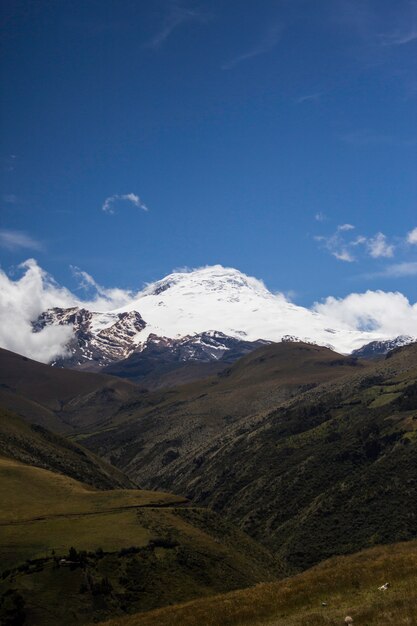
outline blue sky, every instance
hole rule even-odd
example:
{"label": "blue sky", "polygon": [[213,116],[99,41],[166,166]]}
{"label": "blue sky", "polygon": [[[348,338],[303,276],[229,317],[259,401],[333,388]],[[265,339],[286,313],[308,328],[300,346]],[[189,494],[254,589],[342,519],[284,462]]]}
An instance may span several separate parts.
{"label": "blue sky", "polygon": [[78,279],[71,267],[82,268],[104,286],[135,289],[180,267],[221,263],[264,279],[269,288],[289,294],[304,306],[330,295],[341,297],[368,289],[399,290],[414,302],[417,298],[417,231],[416,116],[417,3],[413,0],[361,0],[191,1],[88,0],[58,1],[4,0],[2,9],[1,182],[0,266],[8,272],[31,256],[60,283],[74,289]]}

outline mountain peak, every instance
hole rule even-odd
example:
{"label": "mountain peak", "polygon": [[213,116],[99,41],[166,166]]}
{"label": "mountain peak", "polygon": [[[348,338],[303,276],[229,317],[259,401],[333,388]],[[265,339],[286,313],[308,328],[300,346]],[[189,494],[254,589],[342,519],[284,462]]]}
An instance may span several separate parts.
{"label": "mountain peak", "polygon": [[262,282],[256,278],[250,277],[236,269],[217,265],[213,265],[191,270],[174,272],[162,279],[146,286],[139,296],[159,295],[169,290],[179,293],[192,289],[194,293],[221,292],[233,293],[235,294],[243,290],[253,291],[259,294],[269,295],[270,293]]}

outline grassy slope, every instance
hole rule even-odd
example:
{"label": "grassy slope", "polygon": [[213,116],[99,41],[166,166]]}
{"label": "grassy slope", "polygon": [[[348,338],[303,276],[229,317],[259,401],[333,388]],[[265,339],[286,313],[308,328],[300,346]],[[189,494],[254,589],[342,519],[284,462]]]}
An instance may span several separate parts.
{"label": "grassy slope", "polygon": [[[164,608],[144,615],[138,615],[106,622],[108,626],[206,626],[336,626],[343,624],[346,616],[351,616],[356,624],[364,626],[417,626],[417,541],[370,549],[350,556],[333,558],[299,575],[277,582],[258,585],[252,588],[199,600],[178,606]],[[386,592],[379,591],[378,587],[387,581],[392,585]],[[327,606],[323,607],[321,602],[326,602]]]}
{"label": "grassy slope", "polygon": [[50,554],[52,550],[61,553],[75,544],[81,549],[94,549],[105,546],[109,549],[118,549],[132,545],[137,533],[135,522],[135,507],[158,505],[172,506],[186,501],[182,498],[162,493],[137,490],[117,490],[99,491],[63,475],[20,463],[11,459],[0,458],[0,501],[9,503],[0,513],[0,532],[2,539],[0,550],[0,561],[8,566]]}
{"label": "grassy slope", "polygon": [[102,489],[108,489],[121,487],[128,488],[136,486],[121,472],[109,464],[103,461],[87,450],[69,441],[63,437],[55,434],[38,425],[28,424],[13,413],[0,408],[0,455],[8,457],[28,464],[58,472]]}
{"label": "grassy slope", "polygon": [[91,427],[97,423],[102,424],[117,411],[120,405],[136,397],[138,391],[135,385],[117,378],[104,375],[50,367],[0,348],[0,405],[16,413],[31,423],[35,422],[55,431],[69,433],[76,429],[87,425]]}
{"label": "grassy slope", "polygon": [[[269,553],[244,534],[218,518],[214,513],[190,507],[183,508],[184,499],[167,494],[134,490],[99,491],[64,476],[4,458],[0,460],[0,502],[9,502],[0,519],[0,569],[3,573],[0,582],[0,623],[7,591],[13,589],[25,599],[26,624],[39,625],[86,623],[130,611],[139,611],[247,585],[274,578],[278,570]],[[79,552],[86,551],[81,563],[72,567],[59,566],[59,558],[66,556],[71,545]],[[110,584],[103,588],[103,580],[108,580]]]}
{"label": "grassy slope", "polygon": [[115,509],[130,508],[141,506],[174,505],[185,504],[188,500],[170,494],[134,489],[97,490],[66,476],[21,463],[9,458],[0,458],[0,501],[8,503],[8,506],[0,511],[0,524],[29,521],[39,518],[45,519],[63,515],[71,515],[101,512]]}
{"label": "grassy slope", "polygon": [[119,467],[140,483],[150,481],[158,482],[160,474],[164,475],[184,458],[185,462],[192,465],[199,455],[198,449],[222,435],[230,428],[239,428],[260,419],[261,415],[305,390],[330,380],[336,380],[346,376],[352,371],[365,370],[367,365],[339,355],[325,348],[303,344],[284,343],[264,347],[251,353],[217,376],[210,379],[172,389],[142,395],[137,401],[123,407],[114,426],[83,437],[82,443]]}

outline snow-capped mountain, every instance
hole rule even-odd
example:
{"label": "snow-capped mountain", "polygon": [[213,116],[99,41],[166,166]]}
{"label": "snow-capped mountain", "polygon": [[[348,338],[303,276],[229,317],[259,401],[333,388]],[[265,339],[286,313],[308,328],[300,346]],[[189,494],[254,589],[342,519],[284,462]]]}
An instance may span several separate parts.
{"label": "snow-capped mountain", "polygon": [[393,339],[378,341],[373,341],[364,345],[360,348],[353,351],[351,355],[362,358],[373,358],[384,355],[397,348],[416,342],[417,338],[405,335],[401,335]]}
{"label": "snow-capped mountain", "polygon": [[[92,312],[82,308],[60,309],[51,309],[42,314],[34,324],[34,332],[52,324],[73,325],[74,335],[69,345],[69,358],[59,361],[68,365],[79,365],[88,361],[103,365],[125,358],[135,351],[142,351],[149,337],[176,339],[187,338],[187,350],[200,354],[204,342],[206,354],[210,351],[212,359],[221,349],[224,336],[251,342],[261,339],[268,341],[292,340],[297,339],[330,347],[342,353],[347,353],[373,341],[385,341],[393,337],[383,337],[375,332],[352,330],[347,324],[335,323],[324,314],[291,303],[283,295],[271,293],[262,282],[233,269],[216,265],[188,272],[177,272],[145,287],[126,305],[118,309],[104,313]],[[207,339],[211,335],[212,344],[208,348]]]}

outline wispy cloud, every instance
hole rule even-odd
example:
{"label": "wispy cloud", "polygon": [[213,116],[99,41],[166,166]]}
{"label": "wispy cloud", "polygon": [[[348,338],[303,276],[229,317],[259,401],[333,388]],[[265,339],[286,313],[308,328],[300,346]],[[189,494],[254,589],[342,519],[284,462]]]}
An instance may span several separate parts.
{"label": "wispy cloud", "polygon": [[318,236],[314,238],[339,261],[351,262],[355,261],[360,253],[360,248],[367,255],[375,259],[382,258],[391,258],[394,256],[395,246],[389,242],[387,236],[381,232],[377,232],[374,236],[368,237],[359,234],[353,237],[351,232],[356,228],[351,223],[346,223],[338,226],[335,232],[328,236]]}
{"label": "wispy cloud", "polygon": [[79,282],[79,286],[86,294],[90,294],[95,309],[98,310],[118,308],[128,303],[133,298],[134,294],[132,291],[119,288],[107,288],[97,283],[91,275],[85,271],[75,266],[69,266],[74,276]]}
{"label": "wispy cloud", "polygon": [[208,17],[197,9],[188,9],[175,4],[171,8],[165,18],[162,26],[158,32],[145,44],[145,47],[156,49],[160,48],[176,29],[187,23],[194,21],[203,21]]}
{"label": "wispy cloud", "polygon": [[343,224],[338,226],[337,229],[337,230],[342,232],[347,231],[349,231],[355,229],[355,226],[349,223],[345,223]]}
{"label": "wispy cloud", "polygon": [[408,277],[417,275],[417,262],[401,262],[403,263],[392,264],[385,267],[382,271],[364,274],[363,277],[368,279],[379,278],[395,278]]}
{"label": "wispy cloud", "polygon": [[389,258],[393,257],[394,253],[394,246],[388,243],[386,237],[382,232],[378,232],[375,236],[367,240],[366,239],[366,243],[369,253],[372,258]]}
{"label": "wispy cloud", "polygon": [[349,27],[359,35],[367,45],[378,46],[390,46],[405,45],[417,39],[417,2],[413,1],[402,3],[397,0],[398,8],[393,2],[393,11],[391,15],[391,30],[386,30],[387,22],[387,13],[380,9],[378,1],[362,0],[333,0],[336,8],[338,21]]}
{"label": "wispy cloud", "polygon": [[307,102],[319,102],[322,97],[324,94],[324,92],[314,92],[316,93],[306,94],[304,95],[299,97],[295,100],[297,104],[301,104]]}
{"label": "wispy cloud", "polygon": [[407,243],[412,244],[412,245],[417,244],[417,227],[416,227],[410,231],[407,235]]}
{"label": "wispy cloud", "polygon": [[[414,58],[409,56],[409,49],[417,39],[417,3],[413,0],[399,0],[382,3],[377,0],[332,0],[327,3],[332,6],[331,18],[343,31],[344,35],[349,34],[351,38],[349,53],[354,60],[359,72],[376,72],[383,73],[385,81],[389,80],[395,83],[397,88],[400,81],[409,97],[415,97],[415,73]],[[406,48],[403,55],[398,54],[399,48]]]}
{"label": "wispy cloud", "polygon": [[355,257],[349,249],[349,244],[342,234],[355,228],[352,224],[344,223],[346,224],[339,225],[334,233],[329,236],[316,236],[315,240],[321,243],[324,248],[329,251],[332,256],[341,261],[348,262],[350,263],[355,261]]}
{"label": "wispy cloud", "polygon": [[270,51],[279,43],[283,29],[282,25],[280,23],[276,23],[269,26],[260,41],[246,51],[233,57],[231,60],[222,65],[222,70],[228,70],[232,69],[241,63],[266,53]]}
{"label": "wispy cloud", "polygon": [[126,201],[131,203],[135,206],[145,211],[149,210],[147,206],[143,203],[139,196],[133,193],[126,194],[115,194],[106,198],[101,208],[105,212],[109,214],[113,214],[116,212],[114,207],[115,203],[122,201]]}
{"label": "wispy cloud", "polygon": [[332,253],[335,258],[342,261],[349,262],[355,262],[355,258],[347,249],[343,249],[339,251],[333,251]]}
{"label": "wispy cloud", "polygon": [[42,251],[43,247],[41,243],[25,233],[21,231],[2,229],[0,232],[0,247],[1,247],[10,251],[14,251],[22,249]]}
{"label": "wispy cloud", "polygon": [[391,33],[386,33],[379,36],[382,45],[387,46],[400,46],[408,44],[415,41],[417,38],[417,25],[413,24],[412,28],[398,29]]}

